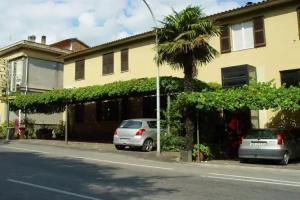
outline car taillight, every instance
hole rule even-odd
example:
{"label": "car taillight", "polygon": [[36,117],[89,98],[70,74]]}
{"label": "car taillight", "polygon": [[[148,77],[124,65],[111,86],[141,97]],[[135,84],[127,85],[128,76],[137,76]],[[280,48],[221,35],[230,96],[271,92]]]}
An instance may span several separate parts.
{"label": "car taillight", "polygon": [[242,136],[239,140],[239,141],[240,146],[243,142],[243,138]]}
{"label": "car taillight", "polygon": [[114,135],[118,135],[117,130],[117,128],[114,133]]}
{"label": "car taillight", "polygon": [[145,129],[139,129],[136,133],[136,135],[143,135],[145,131]]}
{"label": "car taillight", "polygon": [[277,143],[278,145],[282,145],[283,144],[283,140],[282,133],[278,132],[277,135]]}

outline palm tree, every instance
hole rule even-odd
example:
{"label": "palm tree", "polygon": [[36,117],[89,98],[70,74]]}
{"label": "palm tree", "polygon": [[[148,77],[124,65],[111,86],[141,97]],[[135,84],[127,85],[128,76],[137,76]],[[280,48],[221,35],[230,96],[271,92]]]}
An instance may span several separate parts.
{"label": "palm tree", "polygon": [[[217,50],[210,46],[208,42],[211,38],[220,34],[219,28],[215,23],[205,16],[201,8],[190,6],[179,12],[173,10],[172,14],[167,16],[161,21],[162,27],[156,27],[158,42],[157,47],[158,55],[157,59],[160,64],[167,63],[173,68],[178,69],[178,68],[183,69],[184,75],[184,92],[191,92],[194,90],[193,83],[193,79],[197,74],[197,67],[202,66],[208,63],[218,54]],[[193,110],[190,106],[185,106],[184,110],[184,114],[187,143],[187,149],[191,150],[193,146],[193,135],[195,130],[193,120]]]}

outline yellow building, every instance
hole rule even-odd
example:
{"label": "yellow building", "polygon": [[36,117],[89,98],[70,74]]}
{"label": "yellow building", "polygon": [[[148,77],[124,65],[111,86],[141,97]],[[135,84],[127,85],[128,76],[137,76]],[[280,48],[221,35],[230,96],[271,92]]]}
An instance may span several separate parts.
{"label": "yellow building", "polygon": [[[205,82],[216,82],[227,87],[248,83],[250,79],[255,79],[260,82],[274,81],[278,87],[284,82],[288,85],[298,84],[300,79],[300,7],[300,2],[296,0],[267,0],[260,3],[249,3],[243,7],[208,16],[223,26],[221,36],[213,38],[210,42],[220,53],[213,61],[206,66],[199,67],[199,72],[197,78]],[[123,80],[129,80],[135,78],[156,77],[156,69],[154,60],[155,52],[155,38],[153,32],[147,32],[126,38],[110,42],[81,51],[63,56],[64,62],[64,87],[69,88],[103,84]],[[70,120],[72,133],[98,134],[100,130],[109,134],[123,116],[117,116],[113,117],[104,115],[111,115],[112,110],[118,113],[118,107],[123,107],[119,102],[112,106],[102,105],[102,119],[97,121],[97,104],[90,104],[86,107],[78,106],[72,110]],[[270,111],[251,111],[251,122],[256,127],[266,127],[275,115]],[[130,117],[144,117],[143,98],[135,98],[128,101],[136,106],[131,106]],[[173,69],[169,66],[161,66],[161,76],[172,76],[183,77],[183,71]]]}

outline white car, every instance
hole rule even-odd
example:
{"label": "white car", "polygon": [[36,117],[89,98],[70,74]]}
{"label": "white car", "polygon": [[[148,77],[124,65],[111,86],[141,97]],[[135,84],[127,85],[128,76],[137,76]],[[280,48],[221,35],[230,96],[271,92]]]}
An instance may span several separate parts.
{"label": "white car", "polygon": [[115,130],[113,142],[116,148],[116,149],[121,150],[125,148],[126,146],[133,147],[141,147],[142,151],[152,151],[155,146],[156,146],[157,134],[156,123],[157,123],[156,119],[146,118],[142,118],[140,119],[130,119],[122,121],[122,122],[119,127]]}

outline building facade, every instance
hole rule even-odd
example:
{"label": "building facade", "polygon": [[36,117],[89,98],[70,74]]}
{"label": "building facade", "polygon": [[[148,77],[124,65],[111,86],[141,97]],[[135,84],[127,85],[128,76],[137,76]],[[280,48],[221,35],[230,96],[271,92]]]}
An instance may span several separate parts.
{"label": "building facade", "polygon": [[[34,92],[42,92],[63,87],[63,60],[56,57],[58,57],[71,52],[70,51],[52,47],[49,46],[44,43],[38,43],[32,40],[24,40],[7,46],[0,49],[0,58],[7,60],[8,76],[8,80],[4,80],[7,82],[9,92],[12,93],[17,92],[25,95]],[[32,114],[27,117],[34,120],[36,124],[57,124],[62,118],[62,114],[46,115],[36,114]],[[2,124],[5,121],[7,116],[6,107],[6,103],[2,102],[0,105],[0,120]],[[25,115],[20,112],[10,112],[10,121],[22,121]],[[1,94],[5,94],[4,90]]]}
{"label": "building facade", "polygon": [[[252,80],[263,82],[273,81],[277,86],[286,85],[298,85],[300,80],[300,39],[300,2],[295,0],[267,0],[262,2],[249,4],[239,8],[209,16],[208,17],[216,21],[222,28],[221,36],[213,38],[209,43],[221,53],[214,60],[205,66],[199,67],[197,78],[205,82],[215,82],[220,84],[224,87],[230,87],[245,84]],[[64,56],[64,88],[83,87],[93,85],[100,85],[117,81],[156,76],[156,66],[154,61],[155,53],[155,36],[153,32],[148,32],[106,43],[89,49],[69,54]],[[84,106],[78,106],[71,109],[70,126],[74,132],[83,132],[89,134],[98,134],[99,130],[112,133],[114,128],[121,118],[119,117],[97,120],[97,102]],[[268,127],[278,113],[271,111],[251,111],[232,113],[228,113],[227,123],[229,128],[232,121],[236,123],[233,127],[240,126],[236,118],[247,118],[251,126],[261,128]],[[132,105],[129,112],[134,117],[143,117],[145,102],[149,101],[144,98],[128,100]],[[170,66],[165,65],[160,67],[162,76],[172,76],[183,77],[183,70],[173,70]],[[117,107],[124,107],[121,103],[116,102],[114,106],[102,106],[102,115],[109,115],[111,109],[118,111]],[[125,107],[130,107],[130,103],[126,103]],[[80,115],[75,113],[89,113]]]}

